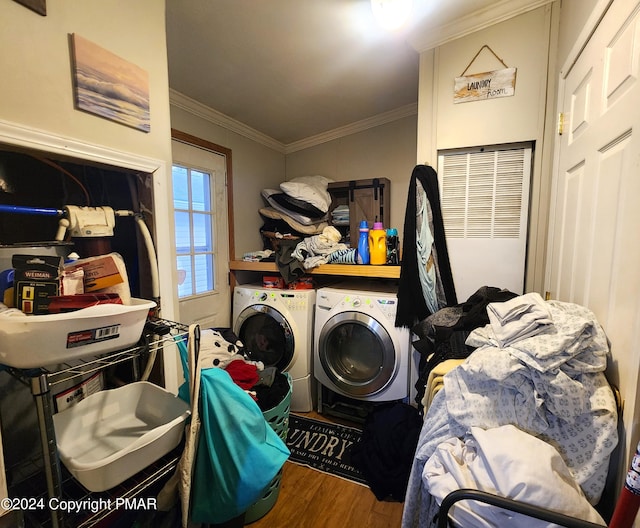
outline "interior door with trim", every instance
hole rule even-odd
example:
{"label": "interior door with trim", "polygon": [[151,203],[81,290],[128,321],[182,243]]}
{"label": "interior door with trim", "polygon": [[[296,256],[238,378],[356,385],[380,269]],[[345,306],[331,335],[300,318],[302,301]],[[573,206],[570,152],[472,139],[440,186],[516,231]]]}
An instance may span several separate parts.
{"label": "interior door with trim", "polygon": [[638,441],[639,405],[638,377],[640,366],[640,163],[640,87],[638,76],[640,71],[640,1],[615,0],[577,57],[561,74],[559,92],[559,110],[564,123],[557,138],[547,264],[546,288],[551,298],[584,305],[593,311],[611,343],[612,360],[608,370],[610,380],[618,386],[625,402],[624,425],[627,436],[623,444],[623,452],[627,457]]}
{"label": "interior door with trim", "polygon": [[173,164],[173,190],[177,261],[179,321],[186,324],[197,323],[204,327],[230,327],[230,307],[228,223],[226,180],[226,159],[224,155],[178,141],[172,140]]}

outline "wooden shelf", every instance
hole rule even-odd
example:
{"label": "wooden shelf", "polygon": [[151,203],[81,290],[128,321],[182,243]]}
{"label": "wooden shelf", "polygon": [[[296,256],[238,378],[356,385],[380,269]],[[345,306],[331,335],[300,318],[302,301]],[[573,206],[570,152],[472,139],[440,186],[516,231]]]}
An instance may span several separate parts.
{"label": "wooden shelf", "polygon": [[[379,266],[373,265],[328,264],[324,264],[308,270],[308,273],[312,275],[334,275],[358,277],[369,278],[383,278],[392,279],[400,277],[400,266],[393,266],[383,265]],[[278,268],[274,262],[254,262],[238,260],[234,260],[229,263],[231,271],[242,271],[263,272],[278,273]]]}

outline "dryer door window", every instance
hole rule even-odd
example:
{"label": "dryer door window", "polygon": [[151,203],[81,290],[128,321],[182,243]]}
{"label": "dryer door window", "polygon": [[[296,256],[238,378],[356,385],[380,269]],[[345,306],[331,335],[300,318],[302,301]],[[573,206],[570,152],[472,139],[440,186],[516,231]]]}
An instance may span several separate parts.
{"label": "dryer door window", "polygon": [[319,347],[318,353],[324,371],[334,384],[345,393],[357,396],[364,396],[377,393],[389,384],[394,379],[396,368],[396,355],[392,340],[386,329],[370,316],[357,312],[342,312],[329,319],[323,327],[318,341]]}
{"label": "dryer door window", "polygon": [[292,362],[294,353],[294,340],[292,330],[288,322],[280,312],[268,306],[258,304],[245,308],[237,318],[234,331],[244,346],[247,354],[252,361],[262,361],[265,367],[275,366],[282,371],[286,370]]}

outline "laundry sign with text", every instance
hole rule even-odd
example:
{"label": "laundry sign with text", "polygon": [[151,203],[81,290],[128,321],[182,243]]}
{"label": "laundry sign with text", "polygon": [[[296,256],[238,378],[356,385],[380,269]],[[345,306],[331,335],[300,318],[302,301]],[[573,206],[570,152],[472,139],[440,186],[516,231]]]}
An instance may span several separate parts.
{"label": "laundry sign with text", "polygon": [[455,79],[454,98],[454,104],[466,102],[513,96],[515,92],[516,68],[507,68],[488,72],[480,73],[458,77]]}

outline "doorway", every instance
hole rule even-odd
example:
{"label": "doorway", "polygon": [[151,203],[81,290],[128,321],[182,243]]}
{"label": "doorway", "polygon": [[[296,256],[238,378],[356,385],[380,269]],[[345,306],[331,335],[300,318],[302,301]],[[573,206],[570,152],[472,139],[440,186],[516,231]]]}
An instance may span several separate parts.
{"label": "doorway", "polygon": [[229,234],[228,179],[230,164],[230,151],[219,146],[173,130],[172,139],[173,168],[172,172],[176,259],[175,268],[177,279],[179,320],[185,324],[198,323],[202,328],[229,327],[231,307],[229,277]]}
{"label": "doorway", "polygon": [[[637,425],[640,418],[638,375],[640,368],[640,349],[637,344],[640,334],[640,246],[637,241],[640,230],[640,209],[637,204],[640,188],[638,169],[640,165],[640,108],[637,103],[640,93],[638,80],[640,44],[638,37],[640,25],[640,3],[615,0],[585,42],[576,42],[576,53],[570,57],[561,71],[558,101],[563,124],[555,145],[556,154],[550,224],[546,288],[551,298],[584,305],[593,311],[611,343],[611,356],[607,372],[609,380],[619,387],[624,404],[622,450],[625,460],[618,466],[625,469],[638,441]],[[625,475],[619,475],[619,490]]]}

